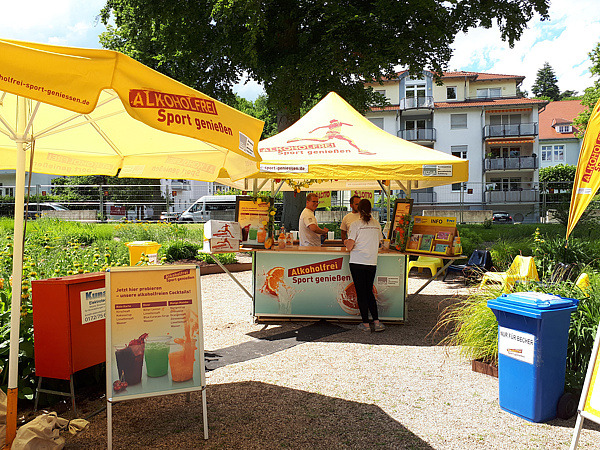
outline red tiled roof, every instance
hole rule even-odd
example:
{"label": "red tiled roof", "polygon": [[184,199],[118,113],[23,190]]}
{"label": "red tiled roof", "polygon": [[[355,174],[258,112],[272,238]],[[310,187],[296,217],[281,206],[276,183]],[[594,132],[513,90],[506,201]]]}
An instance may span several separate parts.
{"label": "red tiled roof", "polygon": [[494,74],[486,73],[454,71],[456,72],[444,72],[441,78],[465,78],[463,77],[471,78],[475,81],[484,81],[514,79],[522,81],[526,77],[518,75]]}
{"label": "red tiled roof", "polygon": [[[575,137],[573,133],[557,133],[552,125],[571,124],[573,119],[582,111],[586,108],[581,104],[580,100],[567,100],[559,101],[549,102],[544,109],[539,115],[539,139],[566,139]],[[579,131],[574,128],[573,131]]]}
{"label": "red tiled roof", "polygon": [[449,102],[435,102],[435,108],[462,108],[466,107],[499,106],[521,105],[528,104],[532,105],[537,104],[541,106],[547,103],[545,100],[532,99],[526,98],[504,98],[500,99],[492,99],[467,101]]}
{"label": "red tiled roof", "polygon": [[[442,72],[442,79],[449,78],[464,78],[466,77],[471,79],[474,81],[484,81],[501,80],[514,79],[520,82],[524,80],[525,76],[518,75],[496,74],[477,72],[455,71],[449,72]],[[381,81],[387,82],[396,80],[395,78],[391,78],[383,77]],[[399,77],[403,74],[407,73],[409,71],[405,70],[396,73],[397,77]],[[432,73],[431,71],[428,72]]]}
{"label": "red tiled roof", "polygon": [[[479,107],[485,106],[486,107],[493,106],[504,107],[509,106],[532,105],[536,105],[543,106],[548,102],[544,100],[521,98],[512,98],[508,99],[504,98],[505,99],[496,99],[467,101],[451,102],[435,102],[434,105],[435,109],[450,108]],[[383,107],[377,107],[371,108],[372,112],[392,111],[396,111],[399,109],[399,105],[391,105]]]}

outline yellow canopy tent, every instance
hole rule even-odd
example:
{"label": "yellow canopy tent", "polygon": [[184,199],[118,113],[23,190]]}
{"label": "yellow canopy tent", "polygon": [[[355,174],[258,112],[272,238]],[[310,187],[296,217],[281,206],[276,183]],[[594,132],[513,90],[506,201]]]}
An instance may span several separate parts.
{"label": "yellow canopy tent", "polygon": [[[226,178],[218,178],[218,182],[245,190],[252,190],[251,178],[270,180],[287,179],[309,181],[303,190],[320,190],[381,189],[376,180],[392,180],[392,186],[406,191],[460,182],[468,180],[468,161],[436,150],[403,140],[382,130],[360,114],[336,93],[331,92],[299,120],[281,133],[260,142],[258,148],[261,159],[260,170],[243,180],[234,183]],[[281,186],[285,190],[291,190],[290,186]]]}
{"label": "yellow canopy tent", "polygon": [[318,191],[341,190],[385,190],[388,200],[388,222],[390,211],[390,190],[401,189],[410,197],[411,190],[468,181],[468,161],[451,155],[404,140],[382,130],[359,113],[335,92],[331,92],[294,124],[282,132],[260,142],[258,148],[261,159],[260,170],[245,179],[235,182],[225,177],[220,177],[217,182],[243,190],[260,191],[271,180],[270,192],[275,192],[274,180],[292,180],[287,182],[280,181],[277,190],[303,190]]}
{"label": "yellow canopy tent", "polygon": [[122,177],[191,179],[214,181],[220,172],[235,180],[256,172],[259,159],[256,149],[263,123],[153,70],[118,52],[62,47],[0,39],[0,169],[16,169],[15,219],[12,300],[8,391],[7,442],[12,442],[16,428],[17,373],[22,266],[25,171],[62,175],[117,174]]}

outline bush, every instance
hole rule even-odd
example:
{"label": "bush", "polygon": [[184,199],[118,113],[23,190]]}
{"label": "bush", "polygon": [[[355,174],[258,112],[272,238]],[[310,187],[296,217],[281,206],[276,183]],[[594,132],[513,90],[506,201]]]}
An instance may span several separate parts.
{"label": "bush", "polygon": [[497,269],[503,271],[507,270],[517,255],[521,254],[524,256],[532,256],[533,252],[533,238],[518,238],[520,239],[506,240],[501,240],[493,245],[491,252],[494,265]]}
{"label": "bush", "polygon": [[176,241],[167,245],[165,251],[166,261],[172,262],[182,260],[196,259],[197,252],[200,247],[200,245],[189,242],[183,241]]}
{"label": "bush", "polygon": [[577,264],[580,268],[588,265],[594,261],[596,257],[593,252],[590,252],[590,244],[579,239],[570,239],[567,247],[565,249],[565,239],[561,237],[548,237],[544,238],[536,231],[534,238],[534,247],[533,254],[538,272],[540,277],[548,277],[554,269],[555,265],[559,262],[566,264]]}
{"label": "bush", "polygon": [[230,264],[237,263],[237,257],[235,253],[222,253],[214,254],[202,253],[198,253],[196,257],[199,260],[204,261],[209,264],[216,264],[214,258],[218,259],[222,264]]}
{"label": "bush", "polygon": [[500,287],[491,287],[475,293],[464,300],[448,307],[444,310],[434,330],[440,332],[449,328],[449,333],[440,343],[441,345],[458,346],[460,355],[470,360],[481,360],[487,363],[498,364],[497,330],[498,326],[495,316],[487,306],[487,300],[496,298],[502,293]]}

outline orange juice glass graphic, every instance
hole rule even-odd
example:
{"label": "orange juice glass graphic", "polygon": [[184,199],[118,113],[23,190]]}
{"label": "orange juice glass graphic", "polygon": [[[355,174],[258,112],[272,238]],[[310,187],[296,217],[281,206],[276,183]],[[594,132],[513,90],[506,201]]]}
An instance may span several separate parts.
{"label": "orange juice glass graphic", "polygon": [[174,382],[180,382],[187,381],[193,378],[196,345],[195,342],[199,332],[198,316],[188,308],[185,314],[185,321],[184,325],[185,331],[185,339],[176,339],[173,341],[181,346],[180,350],[169,353],[169,364],[171,371],[171,377]]}
{"label": "orange juice glass graphic", "polygon": [[194,360],[195,362],[194,354],[195,346],[190,349],[184,344],[182,350],[175,352],[169,354],[169,363],[171,370],[171,376],[173,381],[177,382],[181,382],[189,380],[193,378]]}

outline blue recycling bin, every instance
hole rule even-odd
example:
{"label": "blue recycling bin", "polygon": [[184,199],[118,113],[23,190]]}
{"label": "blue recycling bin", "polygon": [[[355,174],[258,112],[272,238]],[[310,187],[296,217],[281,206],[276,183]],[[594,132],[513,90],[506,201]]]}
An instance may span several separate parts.
{"label": "blue recycling bin", "polygon": [[520,293],[504,294],[487,302],[487,306],[494,312],[498,322],[498,352],[499,404],[502,409],[530,421],[541,422],[553,419],[557,416],[557,405],[564,390],[570,314],[577,309],[578,300],[537,292],[522,292]]}

